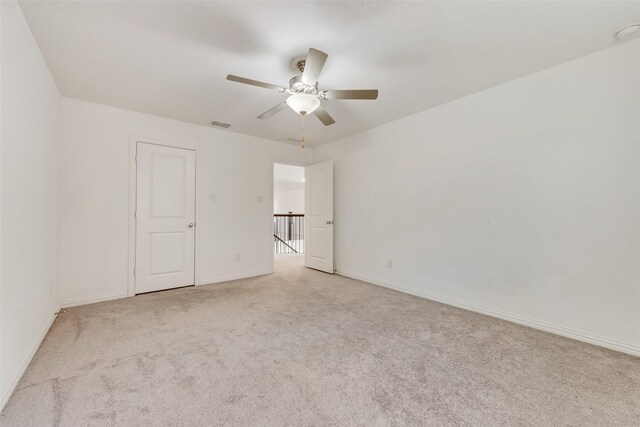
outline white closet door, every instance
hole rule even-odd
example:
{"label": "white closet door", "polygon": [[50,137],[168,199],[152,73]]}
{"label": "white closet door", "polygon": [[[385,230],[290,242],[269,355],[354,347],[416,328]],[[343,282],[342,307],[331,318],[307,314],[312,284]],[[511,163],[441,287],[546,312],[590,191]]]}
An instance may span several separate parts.
{"label": "white closet door", "polygon": [[136,293],[141,293],[185,286],[194,285],[195,227],[195,151],[142,143],[137,143],[137,194],[136,217],[136,266],[135,273]]}

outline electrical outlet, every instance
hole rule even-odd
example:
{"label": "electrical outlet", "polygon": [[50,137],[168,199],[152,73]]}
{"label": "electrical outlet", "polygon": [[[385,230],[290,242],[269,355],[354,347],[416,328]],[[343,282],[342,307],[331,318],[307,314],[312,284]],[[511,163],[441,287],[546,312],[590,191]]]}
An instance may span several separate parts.
{"label": "electrical outlet", "polygon": [[394,268],[393,267],[393,263],[391,259],[390,258],[387,262],[387,267],[390,269]]}
{"label": "electrical outlet", "polygon": [[262,203],[264,200],[263,196],[259,195],[258,197],[257,195],[257,202]]}

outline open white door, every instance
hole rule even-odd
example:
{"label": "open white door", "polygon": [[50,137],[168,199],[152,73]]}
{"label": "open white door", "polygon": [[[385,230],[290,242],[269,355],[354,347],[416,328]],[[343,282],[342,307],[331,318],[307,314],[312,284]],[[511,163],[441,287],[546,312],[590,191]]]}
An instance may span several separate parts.
{"label": "open white door", "polygon": [[333,160],[305,167],[305,266],[330,273],[334,273],[333,257]]}
{"label": "open white door", "polygon": [[143,143],[137,143],[136,236],[135,293],[141,293],[185,286],[194,285],[195,227],[195,151]]}

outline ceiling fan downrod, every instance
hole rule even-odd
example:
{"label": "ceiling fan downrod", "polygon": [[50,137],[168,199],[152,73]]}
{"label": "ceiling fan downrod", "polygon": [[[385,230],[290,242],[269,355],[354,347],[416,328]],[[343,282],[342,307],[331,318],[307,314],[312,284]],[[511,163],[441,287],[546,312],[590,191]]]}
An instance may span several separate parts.
{"label": "ceiling fan downrod", "polygon": [[303,73],[305,68],[306,60],[304,59],[300,60],[296,63],[296,66],[299,71]]}

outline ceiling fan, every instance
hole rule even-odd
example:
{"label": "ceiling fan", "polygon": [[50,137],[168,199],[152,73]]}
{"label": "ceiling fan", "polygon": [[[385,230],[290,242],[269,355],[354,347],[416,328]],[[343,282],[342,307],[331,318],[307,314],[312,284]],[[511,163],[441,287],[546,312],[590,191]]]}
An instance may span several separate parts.
{"label": "ceiling fan", "polygon": [[306,58],[298,60],[295,65],[303,73],[290,79],[288,88],[263,82],[232,75],[227,75],[227,80],[247,84],[290,94],[286,100],[263,113],[258,118],[267,119],[289,106],[294,111],[303,116],[312,113],[326,126],[332,125],[336,122],[326,111],[321,104],[322,100],[346,99],[375,100],[378,96],[378,90],[373,89],[359,90],[326,90],[320,91],[318,87],[318,78],[327,59],[327,54],[311,47]]}

